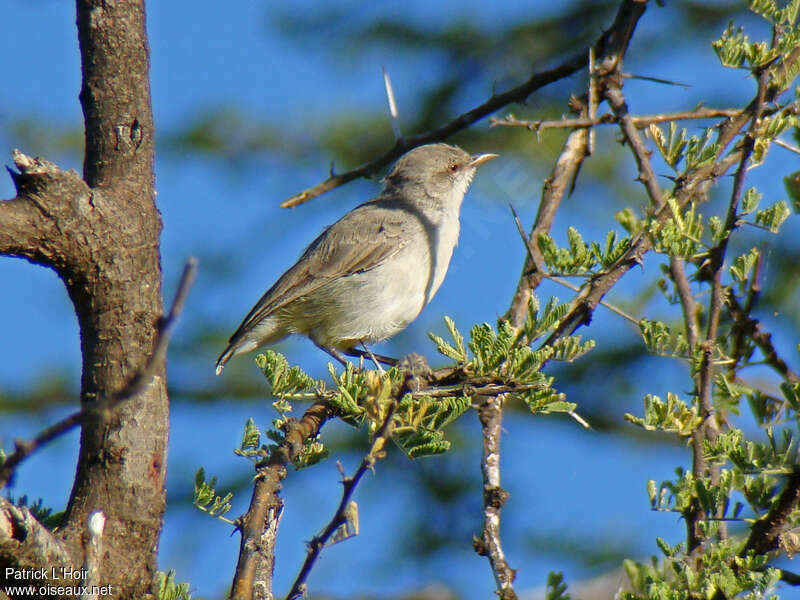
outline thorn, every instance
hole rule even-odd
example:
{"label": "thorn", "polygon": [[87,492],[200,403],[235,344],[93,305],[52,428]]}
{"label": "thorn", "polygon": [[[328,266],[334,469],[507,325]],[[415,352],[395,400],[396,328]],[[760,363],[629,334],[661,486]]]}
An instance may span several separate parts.
{"label": "thorn", "polygon": [[391,80],[385,67],[382,65],[382,70],[386,95],[389,107],[391,125],[394,135],[397,140],[402,140],[403,137],[399,125],[399,117]]}

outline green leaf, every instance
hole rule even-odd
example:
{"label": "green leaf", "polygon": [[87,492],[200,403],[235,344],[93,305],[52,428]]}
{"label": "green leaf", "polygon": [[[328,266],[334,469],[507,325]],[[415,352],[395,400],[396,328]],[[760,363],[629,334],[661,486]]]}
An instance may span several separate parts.
{"label": "green leaf", "polygon": [[800,171],[797,171],[784,178],[784,185],[791,201],[793,210],[796,214],[800,213]]}
{"label": "green leaf", "polygon": [[233,522],[223,517],[231,508],[230,501],[234,495],[230,492],[223,497],[217,495],[214,487],[217,481],[217,477],[212,477],[211,481],[206,481],[204,469],[200,468],[196,473],[193,497],[193,505],[199,509],[228,523]]}
{"label": "green leaf", "polygon": [[159,570],[156,574],[157,593],[156,596],[157,600],[191,600],[190,587],[188,583],[175,583],[175,570],[170,570],[167,574]]}
{"label": "green leaf", "polygon": [[690,436],[702,421],[695,407],[690,407],[676,395],[668,392],[666,403],[657,396],[648,394],[644,398],[644,417],[637,417],[628,413],[623,416],[629,422],[650,431],[660,431],[677,434],[684,437]]}
{"label": "green leaf", "polygon": [[630,235],[634,235],[640,232],[643,227],[643,221],[637,217],[632,209],[626,207],[626,208],[615,213],[615,219],[626,231]]}
{"label": "green leaf", "polygon": [[708,220],[708,224],[711,235],[712,241],[715,245],[721,241],[726,233],[723,222],[720,217],[716,216],[711,216]]}
{"label": "green leaf", "polygon": [[454,321],[449,317],[445,315],[444,320],[453,343],[452,344],[440,337],[432,333],[428,334],[430,339],[435,343],[439,352],[444,355],[453,360],[458,364],[465,364],[468,359],[463,337],[456,327]]}
{"label": "green leaf", "polygon": [[568,362],[572,362],[585,354],[594,348],[595,344],[594,340],[588,340],[582,344],[581,341],[581,336],[569,336],[557,339],[552,345],[553,353],[549,360]]}
{"label": "green leaf", "polygon": [[407,393],[399,403],[394,417],[395,425],[392,438],[397,445],[411,458],[441,453],[449,449],[450,444],[444,437],[443,429],[471,408],[471,399],[463,396],[435,399],[428,397],[414,397]]}
{"label": "green leaf", "polygon": [[256,356],[256,362],[270,384],[273,394],[279,397],[287,397],[302,391],[313,390],[317,385],[317,381],[305,373],[297,366],[290,367],[286,358],[281,354],[268,349],[264,354]]}
{"label": "green leaf", "polygon": [[687,145],[686,132],[685,128],[678,131],[675,121],[669,124],[669,133],[665,136],[662,130],[655,124],[650,124],[648,130],[658,149],[665,161],[670,167],[675,168],[684,155],[684,151]]}
{"label": "green leaf", "polygon": [[786,201],[780,201],[773,204],[766,209],[757,211],[755,220],[756,224],[760,225],[768,229],[772,233],[777,234],[782,224],[791,214]]}
{"label": "green leaf", "polygon": [[787,402],[793,411],[797,413],[800,412],[800,383],[781,382],[780,387],[781,391]]}
{"label": "green leaf", "polygon": [[720,149],[719,144],[711,142],[715,133],[715,128],[706,128],[703,137],[693,136],[687,141],[685,156],[686,168],[687,171],[692,171],[711,163],[715,158]]}
{"label": "green leaf", "polygon": [[753,268],[756,264],[760,255],[759,249],[754,247],[748,252],[736,258],[730,268],[731,274],[738,283],[745,285],[748,283],[751,272]]}
{"label": "green leaf", "polygon": [[747,189],[743,196],[741,206],[741,214],[748,214],[756,210],[763,196],[755,187],[752,187]]}
{"label": "green leaf", "polygon": [[240,446],[241,452],[257,450],[260,444],[260,431],[255,425],[254,420],[248,417]]}
{"label": "green leaf", "polygon": [[655,354],[680,358],[689,358],[689,346],[685,336],[682,332],[674,332],[671,328],[661,321],[656,321],[645,319],[639,321],[640,331],[648,351]]}
{"label": "green leaf", "polygon": [[571,596],[565,592],[568,586],[564,582],[564,578],[562,572],[548,572],[545,594],[545,600],[571,600]]}

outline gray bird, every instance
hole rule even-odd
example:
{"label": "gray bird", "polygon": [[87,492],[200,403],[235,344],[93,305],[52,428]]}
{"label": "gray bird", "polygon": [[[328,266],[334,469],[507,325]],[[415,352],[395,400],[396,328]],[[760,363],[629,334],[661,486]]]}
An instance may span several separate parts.
{"label": "gray bird", "polygon": [[216,362],[218,376],[230,358],[279,341],[291,334],[306,334],[315,344],[343,363],[342,353],[354,356],[364,355],[355,346],[384,340],[405,329],[431,300],[443,281],[459,234],[459,215],[462,201],[478,165],[495,158],[496,154],[470,155],[459,148],[444,144],[430,144],[412,149],[398,160],[384,181],[384,187],[377,197],[357,207],[326,229],[309,245],[295,265],[285,272],[248,313]]}

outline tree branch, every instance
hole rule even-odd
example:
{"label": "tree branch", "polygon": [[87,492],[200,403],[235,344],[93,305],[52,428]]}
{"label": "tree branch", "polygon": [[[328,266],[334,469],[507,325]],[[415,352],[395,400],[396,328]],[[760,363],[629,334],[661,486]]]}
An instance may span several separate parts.
{"label": "tree branch", "polygon": [[67,225],[75,216],[90,209],[91,191],[74,171],[63,171],[53,163],[43,159],[30,157],[15,149],[11,155],[18,171],[7,169],[17,189],[17,198],[0,202],[0,255],[25,258],[35,263],[59,269],[68,259],[62,247],[62,239]]}
{"label": "tree branch", "polygon": [[697,308],[697,304],[691,291],[690,283],[685,271],[685,265],[683,259],[672,257],[670,259],[670,274],[679,296],[685,323],[689,348],[693,352],[698,342],[699,336],[699,328]]}
{"label": "tree branch", "polygon": [[786,485],[772,509],[752,526],[750,534],[740,553],[741,556],[745,556],[750,552],[757,554],[764,554],[778,547],[780,537],[791,515],[797,508],[800,501],[800,473],[794,473],[787,478]]}
{"label": "tree branch", "polygon": [[19,464],[48,443],[70,431],[87,420],[102,414],[109,413],[120,404],[137,395],[149,385],[157,369],[162,365],[172,331],[181,313],[187,296],[196,275],[197,265],[196,259],[192,258],[187,261],[170,311],[160,324],[156,342],[153,352],[145,365],[129,382],[124,388],[107,398],[99,398],[96,405],[88,406],[81,410],[42,430],[34,439],[27,441],[15,440],[15,450],[0,466],[0,488],[4,487],[10,480]]}
{"label": "tree branch", "polygon": [[[552,69],[533,74],[526,82],[503,93],[492,96],[482,104],[459,116],[448,123],[425,133],[397,140],[394,146],[384,154],[354,169],[341,174],[331,176],[324,181],[293,196],[283,202],[280,207],[288,208],[297,206],[355,179],[372,175],[414,147],[443,140],[513,102],[523,102],[535,91],[549,84],[569,76],[588,65],[589,47]],[[615,56],[623,52],[627,45],[639,19],[646,8],[647,0],[622,0],[612,27],[602,35],[593,46],[596,55],[601,56],[607,54]]]}
{"label": "tree branch", "polygon": [[[58,538],[35,518],[27,507],[16,506],[4,497],[0,497],[0,564],[13,565],[18,569],[45,569],[49,573],[52,568],[75,568],[66,549]],[[8,582],[3,569],[0,581],[4,584]]]}
{"label": "tree branch", "polygon": [[605,97],[613,111],[619,123],[620,128],[626,141],[632,150],[639,174],[638,179],[644,186],[648,194],[651,204],[655,210],[660,210],[664,204],[663,193],[658,183],[650,161],[650,153],[629,113],[628,107],[622,92],[621,85],[618,78],[613,76],[608,78],[605,93]]}
{"label": "tree branch", "polygon": [[517,572],[509,566],[505,558],[500,536],[500,513],[510,494],[500,486],[500,442],[504,399],[503,395],[487,397],[479,397],[477,410],[481,426],[483,447],[481,461],[481,468],[483,479],[483,520],[480,538],[474,538],[473,546],[478,555],[487,556],[495,579],[498,597],[502,600],[516,600],[517,596],[512,585]]}
{"label": "tree branch", "polygon": [[233,600],[271,600],[276,536],[284,502],[279,495],[282,480],[286,477],[286,465],[293,461],[301,453],[306,440],[316,436],[333,412],[325,400],[319,400],[310,406],[299,421],[291,420],[287,423],[284,442],[264,461],[256,465],[256,479],[248,511],[239,520],[241,535],[240,552],[229,598]]}
{"label": "tree branch", "polygon": [[526,319],[530,297],[545,276],[544,260],[538,247],[538,239],[541,234],[549,232],[556,213],[565,194],[572,185],[589,150],[589,135],[586,129],[577,129],[570,133],[549,176],[545,181],[535,222],[528,237],[524,238],[528,250],[521,274],[507,316],[514,328],[520,328]]}
{"label": "tree branch", "polygon": [[[536,132],[547,129],[574,128],[588,128],[599,125],[619,124],[619,119],[613,113],[606,113],[594,118],[570,118],[555,120],[516,120],[512,114],[500,119],[494,118],[490,119],[490,126],[523,127]],[[653,115],[630,115],[630,123],[639,130],[653,124],[682,120],[703,119],[738,116],[742,109],[718,109],[699,107],[691,111],[686,111]]]}
{"label": "tree branch", "polygon": [[762,325],[758,320],[750,316],[746,310],[739,303],[734,294],[728,294],[725,300],[732,319],[743,334],[754,341],[764,355],[766,363],[788,381],[794,383],[800,382],[800,377],[778,354],[772,341],[772,336]]}
{"label": "tree branch", "polygon": [[85,136],[84,178],[90,187],[110,189],[120,194],[118,200],[127,199],[132,192],[142,193],[141,179],[149,180],[152,193],[154,144],[154,130],[150,92],[149,67],[149,48],[145,25],[145,7],[143,1],[127,2],[115,4],[93,0],[77,0],[78,14],[77,23],[83,77],[79,97],[84,114]]}
{"label": "tree branch", "polygon": [[[571,309],[559,323],[558,327],[544,343],[551,344],[560,337],[572,334],[578,327],[591,321],[592,313],[604,296],[629,269],[642,262],[642,257],[653,247],[649,237],[639,233],[633,240],[630,249],[613,265],[603,273],[593,277],[573,301]],[[742,158],[742,149],[737,149],[724,156],[725,148],[734,139],[753,117],[759,104],[755,98],[738,116],[729,118],[719,124],[717,142],[720,146],[716,161],[699,167],[676,182],[672,192],[681,208],[694,198],[704,194],[709,184],[723,175]],[[769,88],[764,99],[767,104],[775,99],[783,90],[775,88]],[[662,207],[654,216],[657,222],[664,222],[669,216],[669,212]],[[800,54],[800,48],[795,53]]]}
{"label": "tree branch", "polygon": [[[768,81],[768,73],[765,68],[759,75],[757,95],[752,104],[752,113],[750,123],[741,146],[739,163],[734,175],[734,179],[724,227],[725,234],[716,246],[709,251],[709,269],[711,276],[711,290],[705,339],[700,345],[702,356],[696,379],[699,414],[703,422],[692,432],[691,443],[693,454],[693,474],[697,477],[710,476],[712,483],[719,484],[719,467],[708,464],[704,450],[705,445],[717,439],[719,427],[714,411],[712,396],[715,368],[713,358],[717,345],[720,317],[726,292],[722,282],[723,266],[730,236],[737,227],[739,205],[743,193],[747,167],[754,148],[757,127],[763,111]],[[694,499],[685,517],[688,534],[687,549],[689,553],[700,547],[704,537],[699,522],[706,517],[698,499]]]}

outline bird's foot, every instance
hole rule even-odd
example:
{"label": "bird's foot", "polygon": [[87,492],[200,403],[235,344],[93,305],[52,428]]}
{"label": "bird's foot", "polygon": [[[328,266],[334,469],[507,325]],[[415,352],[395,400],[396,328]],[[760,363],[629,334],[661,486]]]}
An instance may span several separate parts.
{"label": "bird's foot", "polygon": [[398,361],[397,366],[405,375],[404,387],[413,392],[417,392],[426,387],[429,383],[433,372],[428,363],[425,357],[417,353],[411,353]]}

